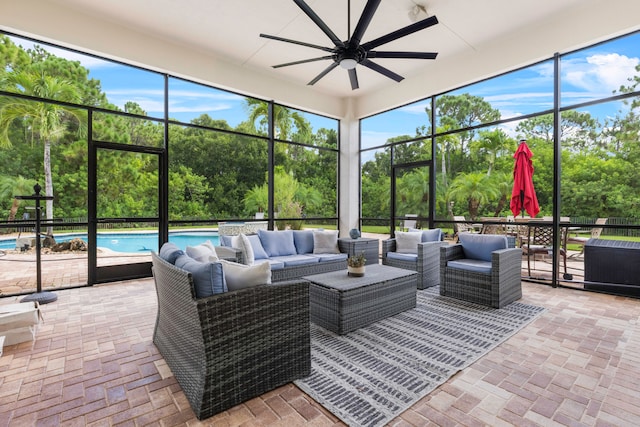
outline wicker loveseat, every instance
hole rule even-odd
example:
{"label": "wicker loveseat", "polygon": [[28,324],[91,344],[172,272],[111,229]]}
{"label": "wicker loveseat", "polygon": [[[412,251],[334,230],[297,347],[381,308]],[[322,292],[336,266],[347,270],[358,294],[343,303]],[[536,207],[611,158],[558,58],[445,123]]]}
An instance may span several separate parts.
{"label": "wicker loveseat", "polygon": [[[286,230],[278,231],[258,230],[257,234],[245,236],[248,240],[243,240],[235,239],[231,236],[221,236],[222,248],[234,251],[237,263],[249,264],[268,261],[271,267],[272,281],[277,282],[295,279],[306,276],[347,269],[347,262],[348,254],[340,252],[338,244],[336,231],[302,230]],[[247,261],[246,250],[250,251],[253,259]],[[321,241],[325,243],[322,247],[318,246]]]}
{"label": "wicker loveseat", "polygon": [[510,248],[508,240],[505,236],[499,235],[459,233],[459,243],[452,245],[441,247],[440,266],[440,295],[451,297],[497,308],[501,308],[508,304],[521,298],[522,294],[521,285],[521,274],[522,252],[521,248]]}
{"label": "wicker loveseat", "polygon": [[310,375],[309,283],[302,280],[253,287],[217,294],[201,299],[196,299],[192,275],[152,253],[153,270],[158,300],[158,311],[153,341],[178,381],[198,419],[204,419],[294,380]]}

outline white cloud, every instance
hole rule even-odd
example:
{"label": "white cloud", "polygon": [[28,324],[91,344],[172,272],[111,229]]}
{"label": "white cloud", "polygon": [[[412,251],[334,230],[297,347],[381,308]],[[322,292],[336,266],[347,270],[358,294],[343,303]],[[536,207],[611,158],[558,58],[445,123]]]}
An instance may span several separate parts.
{"label": "white cloud", "polygon": [[[500,110],[502,118],[512,117],[526,113],[532,110],[538,111],[553,108],[553,94],[549,92],[541,92],[530,92],[508,93],[484,96],[484,100],[490,103],[492,107]],[[526,111],[522,111],[525,104],[527,107]],[[511,107],[517,107],[515,110]]]}
{"label": "white cloud", "polygon": [[417,115],[425,115],[425,108],[429,107],[430,109],[431,104],[430,100],[428,101],[420,102],[408,105],[400,108],[398,111],[404,112]]}
{"label": "white cloud", "polygon": [[[178,113],[201,113],[217,111],[233,110],[234,106],[230,104],[222,102],[216,103],[195,103],[182,100],[169,103],[169,110],[171,114]],[[126,102],[135,102],[145,111],[149,113],[164,112],[164,102],[160,99],[153,99],[148,97],[144,97],[130,93],[123,93],[122,96],[115,96],[109,95],[109,101],[123,109]]]}
{"label": "white cloud", "polygon": [[611,96],[611,92],[603,90],[599,91],[592,90],[587,92],[585,91],[563,91],[561,95],[561,100],[563,105],[567,105],[578,104],[600,98],[606,98]]}
{"label": "white cloud", "polygon": [[213,92],[207,88],[203,88],[203,91],[187,90],[177,90],[171,89],[170,93],[172,98],[192,98],[196,99],[201,98],[216,100],[225,100],[230,101],[243,102],[245,98],[241,96],[230,93],[218,92],[219,91]]}
{"label": "white cloud", "polygon": [[169,109],[171,113],[189,113],[193,112],[200,113],[215,111],[220,111],[229,110],[233,109],[233,106],[226,104],[216,104],[214,105],[202,104],[200,105],[178,106],[172,106],[170,105]]}
{"label": "white cloud", "polygon": [[640,58],[632,58],[616,53],[607,53],[605,54],[595,54],[582,59],[566,60],[562,62],[562,80],[578,88],[584,89],[590,92],[595,92],[597,97],[601,93],[606,93],[608,97],[614,90],[618,90],[620,86],[629,84],[629,78],[637,74],[635,68],[640,62]]}
{"label": "white cloud", "polygon": [[541,99],[545,101],[553,100],[553,93],[549,92],[519,92],[517,93],[508,93],[492,95],[485,96],[484,99],[492,104],[497,103],[504,102],[502,103],[521,102],[527,100],[537,100]]}
{"label": "white cloud", "polygon": [[522,122],[520,121],[513,121],[511,122],[504,123],[498,126],[498,128],[505,132],[508,136],[515,139],[523,136],[520,133],[516,131],[516,127]]}
{"label": "white cloud", "polygon": [[[241,102],[243,98],[235,94],[214,93],[210,91],[181,91],[171,90],[169,108],[171,113],[200,113],[229,110],[236,108],[232,103],[234,101]],[[164,112],[164,106],[163,100],[164,94],[164,90],[146,89],[114,89],[105,91],[109,101],[123,109],[126,102],[135,102],[145,111],[150,112]]]}
{"label": "white cloud", "polygon": [[123,96],[123,95],[129,98],[132,98],[144,96],[163,97],[164,95],[164,90],[146,89],[108,89],[104,92],[109,96],[115,96],[113,97]]}

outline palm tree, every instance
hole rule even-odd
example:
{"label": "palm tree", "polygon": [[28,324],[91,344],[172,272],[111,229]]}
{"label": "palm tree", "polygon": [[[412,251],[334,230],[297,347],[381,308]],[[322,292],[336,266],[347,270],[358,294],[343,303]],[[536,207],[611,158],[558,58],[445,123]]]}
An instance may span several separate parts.
{"label": "palm tree", "polygon": [[[277,166],[275,170],[274,181],[275,191],[274,198],[275,208],[280,217],[301,217],[304,209],[313,209],[321,206],[323,200],[321,194],[317,189],[306,186],[295,179],[291,173],[287,173],[282,166]],[[244,198],[245,208],[249,212],[260,211],[267,208],[268,200],[268,185],[265,183],[259,186],[257,185],[246,193]]]}
{"label": "palm tree", "polygon": [[[437,138],[438,149],[441,156],[440,164],[441,170],[441,178],[445,187],[449,186],[448,179],[448,172],[452,172],[450,170],[451,153],[455,147],[459,146],[460,142],[459,136],[455,134],[449,134]],[[438,132],[445,132],[450,130],[450,126],[442,126],[438,128]]]}
{"label": "palm tree", "polygon": [[501,129],[495,129],[491,130],[480,131],[478,140],[471,142],[471,148],[486,156],[488,165],[487,175],[491,175],[493,168],[494,168],[497,157],[502,153],[512,152],[516,146],[516,142],[511,138]]}
{"label": "palm tree", "polygon": [[[9,136],[9,127],[15,122],[22,122],[23,126],[28,127],[36,139],[43,143],[44,151],[44,162],[45,196],[53,197],[53,183],[51,169],[51,146],[62,139],[68,128],[69,119],[76,120],[80,131],[86,127],[86,120],[80,110],[75,110],[68,107],[46,102],[39,102],[17,97],[0,97],[0,148],[8,148],[12,146]],[[78,103],[81,98],[79,92],[70,82],[46,74],[26,71],[3,74],[0,80],[0,86],[12,92],[35,97],[72,103]],[[46,200],[46,220],[53,220],[53,200]],[[48,226],[47,231],[48,236],[52,234],[52,227]]]}
{"label": "palm tree", "polygon": [[469,214],[472,220],[476,219],[481,205],[488,202],[493,199],[499,197],[499,192],[490,176],[480,172],[472,172],[474,173],[460,174],[454,179],[449,190],[449,199],[464,202],[466,200]]}
{"label": "palm tree", "polygon": [[404,206],[402,208],[402,212],[409,212],[417,214],[421,216],[428,216],[429,196],[429,179],[430,171],[425,167],[421,168],[417,168],[402,176],[398,183],[398,193],[403,195]]}
{"label": "palm tree", "polygon": [[496,217],[501,216],[503,209],[509,204],[507,203],[510,199],[513,185],[513,178],[512,174],[503,171],[499,171],[491,175],[493,184],[499,193],[499,199],[495,209],[494,216]]}
{"label": "palm tree", "polygon": [[[295,130],[298,136],[304,140],[300,142],[309,142],[312,132],[310,124],[306,118],[299,113],[288,108],[278,105],[274,105],[274,121],[275,137],[284,140],[289,140]],[[248,120],[251,127],[255,130],[257,121],[259,123],[262,131],[266,132],[268,124],[268,103],[252,98],[246,98],[246,107],[248,110]]]}
{"label": "palm tree", "polygon": [[256,185],[245,194],[244,201],[246,211],[251,212],[263,212],[267,210],[268,204],[268,188],[266,184],[260,186]]}
{"label": "palm tree", "polygon": [[20,175],[16,177],[4,176],[0,176],[0,198],[12,198],[12,204],[9,212],[8,219],[9,222],[15,220],[20,204],[20,200],[14,197],[18,195],[30,195],[33,191],[34,180],[24,178],[24,177]]}

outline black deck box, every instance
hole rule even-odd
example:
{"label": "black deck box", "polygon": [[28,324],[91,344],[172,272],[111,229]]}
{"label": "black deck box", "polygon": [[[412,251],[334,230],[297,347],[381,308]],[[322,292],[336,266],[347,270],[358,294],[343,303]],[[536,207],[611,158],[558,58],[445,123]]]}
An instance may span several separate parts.
{"label": "black deck box", "polygon": [[640,242],[600,239],[589,239],[585,245],[584,252],[585,278],[585,289],[599,290],[635,296],[640,296]]}

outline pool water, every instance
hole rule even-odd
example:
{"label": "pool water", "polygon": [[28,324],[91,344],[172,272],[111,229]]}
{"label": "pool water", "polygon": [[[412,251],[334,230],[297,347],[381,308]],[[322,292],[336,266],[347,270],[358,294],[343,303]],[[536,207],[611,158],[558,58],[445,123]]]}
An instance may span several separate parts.
{"label": "pool water", "polygon": [[[157,232],[142,233],[98,233],[97,238],[97,246],[109,249],[116,252],[131,252],[135,253],[157,251],[158,249],[158,236]],[[218,233],[213,231],[181,231],[181,232],[169,232],[169,241],[175,244],[182,249],[185,250],[187,246],[194,246],[203,243],[209,239],[216,247],[219,243]],[[75,238],[79,238],[87,242],[87,233],[79,233],[75,234],[67,234],[55,236],[56,242],[59,243],[71,240]],[[0,240],[0,249],[14,250],[16,246],[15,239],[10,239],[6,240]]]}

